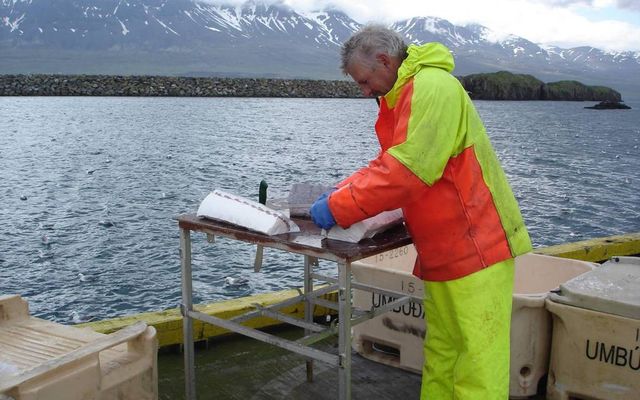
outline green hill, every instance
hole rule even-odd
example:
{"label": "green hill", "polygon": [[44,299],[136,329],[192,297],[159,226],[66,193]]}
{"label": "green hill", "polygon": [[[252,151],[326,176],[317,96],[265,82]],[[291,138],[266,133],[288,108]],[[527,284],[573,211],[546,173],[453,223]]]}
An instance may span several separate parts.
{"label": "green hill", "polygon": [[505,71],[493,73],[486,73],[463,76],[458,78],[472,99],[485,100],[555,100],[578,101],[601,101],[605,100],[618,102],[622,100],[620,93],[610,88],[602,86],[588,86],[576,81],[564,81],[545,83],[531,75],[515,74]]}

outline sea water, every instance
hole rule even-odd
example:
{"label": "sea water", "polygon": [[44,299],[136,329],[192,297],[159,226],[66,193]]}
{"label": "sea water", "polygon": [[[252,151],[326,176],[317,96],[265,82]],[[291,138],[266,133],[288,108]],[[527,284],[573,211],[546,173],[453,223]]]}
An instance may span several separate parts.
{"label": "sea water", "polygon": [[[179,232],[175,218],[182,213],[195,213],[200,202],[211,191],[217,188],[257,200],[260,180],[269,182],[268,199],[285,199],[292,184],[305,181],[333,184],[364,165],[379,152],[373,128],[378,109],[373,99],[187,98],[0,97],[0,294],[20,294],[29,301],[32,314],[66,324],[176,307],[180,302]],[[587,110],[584,102],[524,102],[476,101],[476,105],[516,195],[535,247],[640,231],[640,104],[631,104],[633,110]],[[303,257],[266,248],[261,272],[253,273],[255,246],[220,238],[208,245],[203,235],[193,234],[194,302],[207,302],[301,286]],[[321,268],[333,271],[335,265],[321,262]]]}

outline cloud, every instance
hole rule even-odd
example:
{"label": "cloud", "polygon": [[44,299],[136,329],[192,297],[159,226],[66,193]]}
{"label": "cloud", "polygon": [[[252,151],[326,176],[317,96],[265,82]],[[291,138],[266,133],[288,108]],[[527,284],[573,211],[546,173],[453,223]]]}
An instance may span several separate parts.
{"label": "cloud", "polygon": [[537,0],[532,2],[542,3],[546,5],[553,6],[565,7],[575,5],[584,5],[589,6],[593,5],[594,1],[592,0]]}
{"label": "cloud", "polygon": [[617,0],[617,6],[622,9],[626,9],[638,12],[640,12],[640,1],[636,0]]}
{"label": "cloud", "polygon": [[[640,51],[640,26],[631,24],[627,22],[608,19],[597,21],[593,21],[577,12],[573,7],[552,7],[547,4],[559,0],[533,1],[518,0],[502,4],[499,13],[487,13],[479,15],[480,23],[496,31],[510,33],[520,36],[537,43],[550,44],[563,47],[591,46],[611,51],[632,50]],[[606,6],[603,2],[598,6]]]}
{"label": "cloud", "polygon": [[[341,10],[360,23],[374,22],[389,23],[409,18],[431,16],[446,19],[457,25],[465,25],[471,23],[481,24],[503,37],[511,34],[519,36],[536,43],[553,45],[564,47],[591,46],[611,51],[629,50],[640,51],[640,17],[637,23],[627,17],[632,12],[640,11],[640,0],[450,0],[435,2],[408,0],[266,0],[268,4],[278,3],[286,5],[299,12],[318,11],[331,8]],[[243,4],[245,0],[208,0],[209,3],[238,5]],[[620,16],[622,8],[628,20],[617,19],[611,11],[616,11]]]}

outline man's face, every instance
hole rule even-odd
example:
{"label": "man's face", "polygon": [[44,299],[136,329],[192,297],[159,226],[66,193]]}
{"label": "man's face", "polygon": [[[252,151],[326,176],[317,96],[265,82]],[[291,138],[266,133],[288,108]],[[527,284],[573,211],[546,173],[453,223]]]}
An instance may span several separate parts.
{"label": "man's face", "polygon": [[383,96],[391,90],[397,78],[397,66],[389,56],[385,54],[380,54],[371,62],[367,62],[358,57],[353,59],[347,68],[347,72],[359,86],[362,92],[365,97],[378,97]]}

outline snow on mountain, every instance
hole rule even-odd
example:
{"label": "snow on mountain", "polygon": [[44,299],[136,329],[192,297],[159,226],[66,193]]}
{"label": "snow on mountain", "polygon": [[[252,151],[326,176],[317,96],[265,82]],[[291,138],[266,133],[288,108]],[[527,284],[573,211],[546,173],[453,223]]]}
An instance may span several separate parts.
{"label": "snow on mountain", "polygon": [[416,43],[421,43],[427,41],[439,41],[446,45],[452,49],[474,43],[478,40],[477,35],[473,32],[464,27],[456,26],[443,19],[432,17],[417,17],[406,20],[397,22],[392,25],[392,28],[405,36],[409,42]]}
{"label": "snow on mountain", "polygon": [[337,46],[339,46],[351,36],[355,32],[359,29],[361,25],[354,21],[343,12],[334,10],[329,10],[327,11],[313,12],[304,14],[306,18],[316,23],[321,29],[327,33],[329,42]]}
{"label": "snow on mountain", "polygon": [[[20,71],[47,72],[47,65],[51,64],[50,72],[67,72],[83,66],[89,70],[108,73],[123,70],[133,73],[186,73],[316,77],[341,76],[338,68],[339,46],[362,25],[341,11],[332,9],[301,13],[281,3],[268,5],[259,1],[249,1],[240,6],[218,5],[196,0],[0,0],[0,48],[4,53],[14,55],[0,60],[0,73]],[[481,25],[457,26],[444,19],[432,17],[415,17],[390,25],[413,43],[439,41],[449,47],[456,58],[456,74],[502,70],[532,74],[541,78],[585,77],[586,81],[604,81],[609,78],[633,80],[640,75],[640,52],[607,52],[590,47],[563,48],[536,44],[515,35],[501,35]],[[79,65],[70,54],[80,57],[80,53],[92,55]],[[50,53],[50,64],[36,55]]]}
{"label": "snow on mountain", "polygon": [[206,42],[221,36],[233,40],[282,37],[290,40],[314,42],[318,45],[334,47],[340,45],[359,25],[342,13],[334,11],[321,12],[307,16],[296,13],[293,9],[283,5],[271,5],[250,1],[239,7],[212,4],[188,0],[82,0],[78,1],[64,0],[49,3],[14,0],[2,0],[0,34],[0,42],[14,46],[44,45],[66,48],[75,48],[80,43],[61,37],[70,34],[82,37],[92,36],[85,43],[84,48],[110,48],[115,44],[139,42],[141,47],[160,49],[177,45],[173,39],[167,40],[167,35],[183,38],[181,46],[189,47],[195,43]]}

